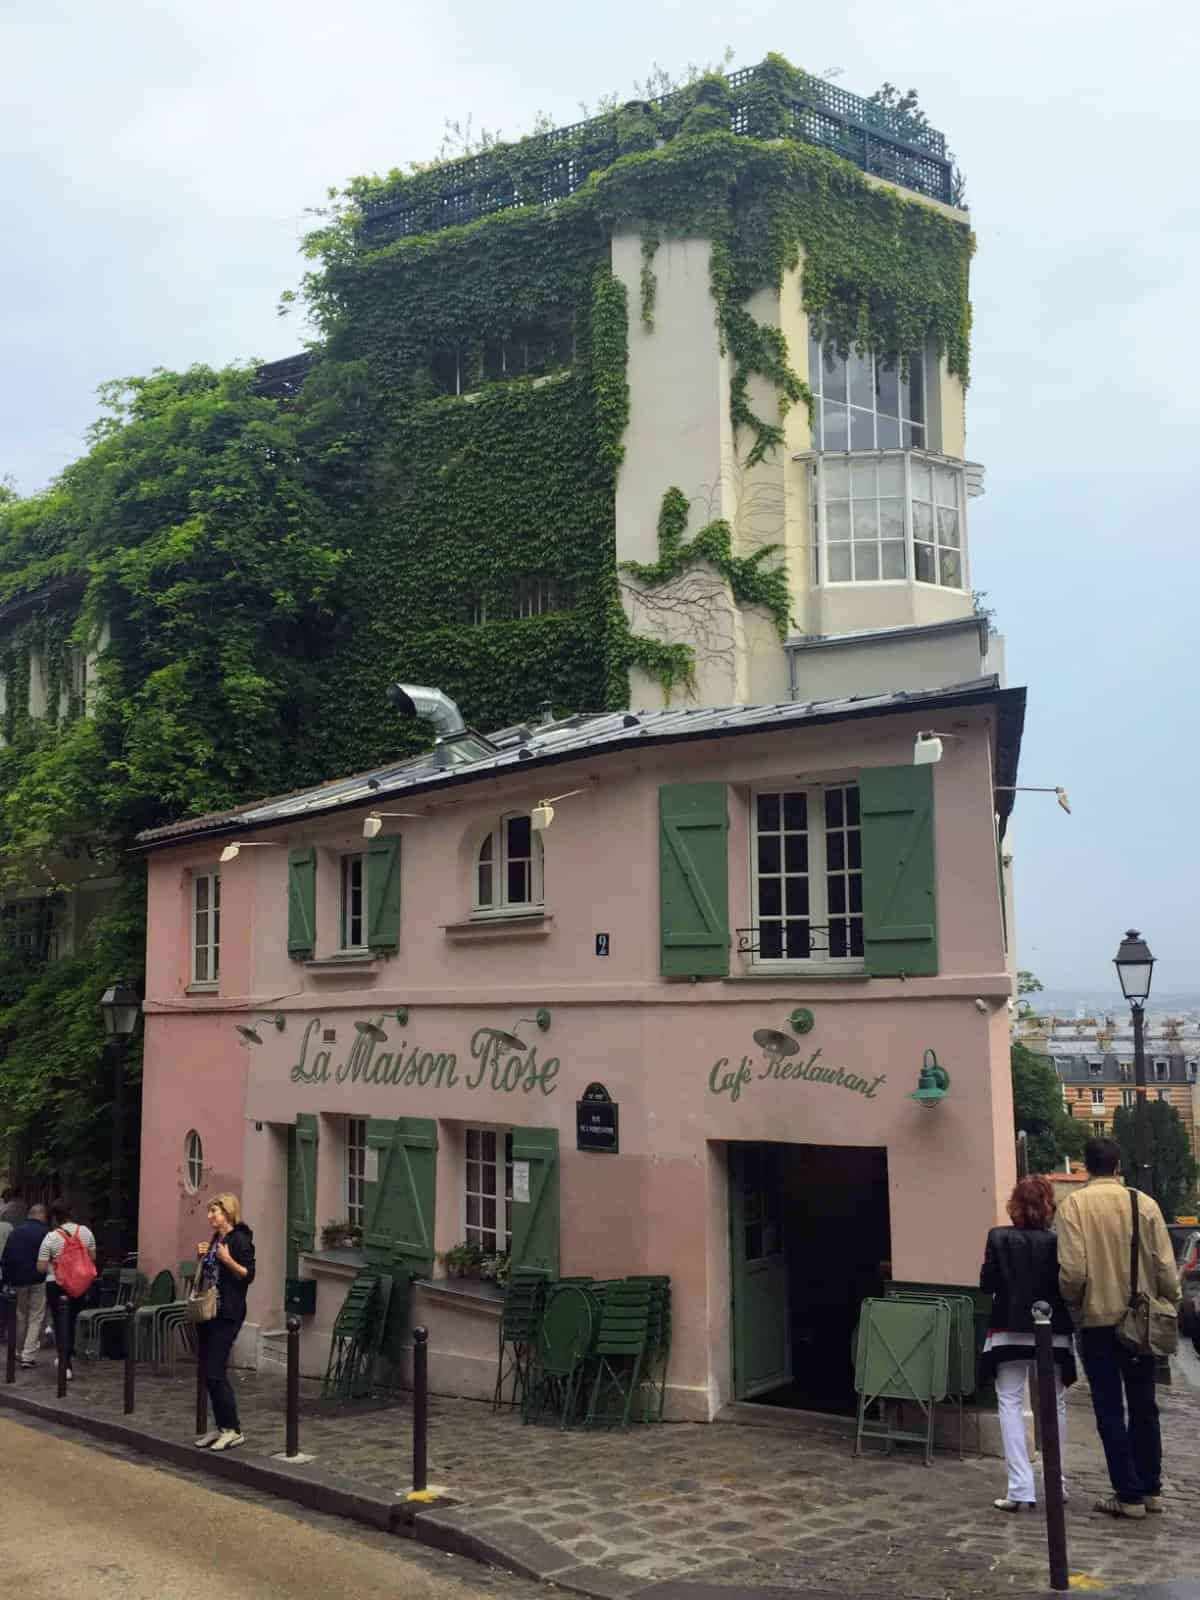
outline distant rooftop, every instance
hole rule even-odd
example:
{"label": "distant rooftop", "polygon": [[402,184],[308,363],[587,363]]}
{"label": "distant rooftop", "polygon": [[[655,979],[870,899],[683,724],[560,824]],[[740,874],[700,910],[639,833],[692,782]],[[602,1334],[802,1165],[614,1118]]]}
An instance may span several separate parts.
{"label": "distant rooftop", "polygon": [[[503,173],[495,150],[401,179],[386,193],[363,204],[362,237],[373,247],[395,238],[429,233],[519,207],[550,205],[575,191],[595,171],[604,169],[619,157],[615,115],[607,115],[519,140],[507,147],[518,154],[511,172]],[[946,204],[955,204],[953,166],[943,134],[916,119],[849,92],[824,79],[800,73],[806,97],[791,102],[791,138],[824,147],[867,172]],[[725,78],[733,93],[729,130],[741,136],[750,134],[749,91],[764,65],[732,72]],[[656,110],[668,112],[683,91],[649,102]]]}

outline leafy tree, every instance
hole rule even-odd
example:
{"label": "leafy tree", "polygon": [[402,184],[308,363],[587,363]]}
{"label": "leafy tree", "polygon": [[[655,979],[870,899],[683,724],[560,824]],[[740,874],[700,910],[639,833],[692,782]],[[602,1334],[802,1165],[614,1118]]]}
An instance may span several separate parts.
{"label": "leafy tree", "polygon": [[[1174,1220],[1195,1187],[1200,1168],[1192,1156],[1185,1126],[1176,1108],[1165,1102],[1149,1101],[1145,1109],[1147,1131],[1148,1159],[1151,1170],[1151,1190],[1168,1222]],[[1114,1113],[1113,1136],[1120,1147],[1123,1172],[1130,1181],[1135,1181],[1140,1166],[1135,1131],[1137,1113],[1135,1109],[1120,1108]]]}
{"label": "leafy tree", "polygon": [[1080,1158],[1088,1135],[1086,1127],[1072,1118],[1063,1107],[1061,1085],[1051,1061],[1018,1042],[1013,1044],[1011,1054],[1015,1129],[1027,1135],[1027,1150],[1030,1172],[1042,1173],[1062,1168],[1064,1158]]}
{"label": "leafy tree", "polygon": [[1022,969],[1018,971],[1017,978],[1018,994],[1038,993],[1043,991],[1044,987],[1040,980],[1031,971]]}

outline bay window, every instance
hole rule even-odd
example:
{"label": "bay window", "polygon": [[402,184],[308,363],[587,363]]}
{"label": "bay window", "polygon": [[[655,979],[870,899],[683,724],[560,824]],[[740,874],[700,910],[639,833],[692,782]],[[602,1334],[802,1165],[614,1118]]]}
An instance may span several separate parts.
{"label": "bay window", "polygon": [[876,451],[861,455],[821,455],[812,458],[817,539],[814,544],[817,583],[827,584],[910,581],[959,590],[967,589],[964,540],[966,482],[963,465],[918,451]]}

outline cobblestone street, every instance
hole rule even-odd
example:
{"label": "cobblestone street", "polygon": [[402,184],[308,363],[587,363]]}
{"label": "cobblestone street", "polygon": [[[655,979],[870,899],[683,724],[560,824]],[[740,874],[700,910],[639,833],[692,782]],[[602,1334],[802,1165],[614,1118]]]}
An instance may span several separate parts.
{"label": "cobblestone street", "polygon": [[[959,1600],[1036,1592],[1045,1586],[1045,1530],[1042,1518],[1003,1516],[990,1503],[1005,1488],[1001,1462],[940,1453],[928,1470],[911,1447],[885,1457],[877,1444],[856,1461],[845,1427],[808,1420],[800,1428],[673,1424],[613,1434],[532,1427],[473,1402],[435,1399],[431,1404],[430,1479],[458,1504],[439,1514],[517,1565],[619,1597],[674,1579],[723,1586]],[[1121,1525],[1091,1514],[1091,1502],[1107,1485],[1083,1383],[1072,1394],[1068,1466],[1074,1494],[1068,1516],[1071,1570],[1106,1586],[1200,1575],[1200,1491],[1192,1468],[1200,1397],[1181,1379],[1161,1393],[1170,1515]],[[301,1448],[316,1458],[289,1474],[330,1476],[379,1497],[406,1490],[412,1436],[407,1405],[329,1414],[307,1384],[301,1419]],[[135,1426],[157,1436],[187,1439],[193,1430],[193,1369],[183,1364],[174,1378],[139,1375]],[[236,1379],[248,1454],[265,1461],[283,1447],[283,1389],[276,1376],[242,1373]],[[82,1366],[63,1405],[69,1410],[121,1419],[121,1367],[106,1362]],[[55,1404],[52,1359],[45,1356],[36,1371],[19,1373],[17,1391]]]}

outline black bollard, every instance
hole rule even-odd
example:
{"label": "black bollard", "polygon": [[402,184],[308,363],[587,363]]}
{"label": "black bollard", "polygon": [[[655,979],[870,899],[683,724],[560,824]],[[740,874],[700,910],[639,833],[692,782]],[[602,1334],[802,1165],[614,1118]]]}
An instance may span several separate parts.
{"label": "black bollard", "polygon": [[200,1338],[201,1324],[197,1324],[196,1389],[196,1398],[195,1421],[197,1437],[201,1437],[208,1431],[207,1390],[205,1378],[203,1348]]}
{"label": "black bollard", "polygon": [[15,1383],[16,1372],[17,1346],[17,1296],[9,1290],[5,1296],[6,1305],[5,1309],[8,1341],[6,1359],[6,1384]]}
{"label": "black bollard", "polygon": [[135,1402],[136,1349],[136,1335],[135,1306],[130,1302],[126,1307],[126,1313],[124,1335],[124,1415],[133,1414]]}
{"label": "black bollard", "polygon": [[413,1387],[413,1450],[412,1491],[423,1492],[427,1487],[428,1370],[428,1331],[423,1327],[416,1327],[413,1332],[414,1348]]}
{"label": "black bollard", "polygon": [[299,1453],[299,1336],[301,1324],[299,1317],[289,1316],[286,1321],[287,1339],[286,1396],[286,1457],[293,1460]]}
{"label": "black bollard", "polygon": [[65,1296],[58,1296],[55,1303],[53,1319],[57,1359],[57,1397],[61,1399],[66,1396],[68,1362],[66,1357],[69,1323],[69,1311]]}
{"label": "black bollard", "polygon": [[1065,1591],[1069,1588],[1068,1559],[1062,1481],[1061,1443],[1057,1415],[1056,1382],[1052,1345],[1051,1308],[1046,1302],[1038,1301],[1032,1308],[1035,1324],[1035,1335],[1038,1400],[1041,1418],[1041,1437],[1044,1478],[1050,1582],[1051,1589]]}

